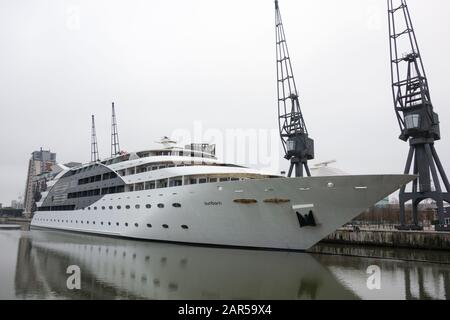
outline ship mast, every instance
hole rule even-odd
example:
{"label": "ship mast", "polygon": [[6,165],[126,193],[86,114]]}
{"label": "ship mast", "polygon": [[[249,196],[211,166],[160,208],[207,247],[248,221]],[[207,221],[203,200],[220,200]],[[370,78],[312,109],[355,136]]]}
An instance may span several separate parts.
{"label": "ship mast", "polygon": [[116,118],[114,102],[112,102],[112,116],[111,135],[111,157],[115,156],[119,154],[120,154],[119,138],[117,126],[117,118]]}
{"label": "ship mast", "polygon": [[99,155],[98,148],[96,133],[95,124],[95,119],[93,114],[92,116],[92,126],[91,145],[91,163],[98,162],[100,161]]}

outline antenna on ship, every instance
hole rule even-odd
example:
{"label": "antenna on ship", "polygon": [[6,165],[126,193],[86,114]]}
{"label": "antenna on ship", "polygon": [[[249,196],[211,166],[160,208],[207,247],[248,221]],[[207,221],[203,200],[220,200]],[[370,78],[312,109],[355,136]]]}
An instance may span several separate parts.
{"label": "antenna on ship", "polygon": [[117,126],[117,121],[116,117],[115,110],[114,102],[112,102],[112,117],[111,136],[111,157],[121,154],[120,153],[119,138]]}
{"label": "antenna on ship", "polygon": [[98,148],[96,133],[95,124],[95,119],[93,114],[92,116],[92,127],[91,146],[91,163],[97,162],[100,161],[99,155]]}
{"label": "antenna on ship", "polygon": [[307,161],[314,159],[314,141],[308,137],[308,133],[300,107],[298,92],[294,77],[283,25],[279,7],[278,0],[275,1],[276,44],[277,78],[278,114],[280,135],[285,153],[285,158],[290,161],[290,168],[287,177],[291,177],[294,171],[295,177],[301,177],[304,175],[303,168],[304,166],[307,176],[311,176]]}
{"label": "antenna on ship", "polygon": [[[409,173],[413,163],[413,174],[419,176],[412,183],[412,192],[406,192],[406,186],[402,187],[399,194],[401,228],[405,228],[405,202],[412,201],[414,228],[418,228],[418,204],[427,199],[432,199],[436,202],[439,224],[444,225],[445,219],[450,217],[444,210],[443,200],[450,203],[450,184],[434,146],[435,141],[440,140],[439,116],[433,110],[428,83],[420,51],[407,4],[405,0],[387,0],[388,7],[392,89],[395,111],[401,133],[399,138],[404,141],[409,141],[410,146],[405,169],[405,174]],[[447,192],[443,192],[439,180],[442,179]],[[398,52],[406,52],[401,57]],[[434,189],[431,182],[433,181]]]}

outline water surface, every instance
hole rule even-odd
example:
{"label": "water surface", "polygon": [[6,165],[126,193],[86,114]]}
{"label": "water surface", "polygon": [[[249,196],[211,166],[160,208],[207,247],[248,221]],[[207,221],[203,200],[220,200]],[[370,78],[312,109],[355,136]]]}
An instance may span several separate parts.
{"label": "water surface", "polygon": [[[396,260],[391,257],[387,259],[304,253],[229,249],[189,246],[143,241],[138,241],[54,231],[30,231],[13,230],[0,232],[0,299],[450,299],[450,264]],[[81,290],[69,290],[66,283],[69,276],[66,272],[70,265],[79,266],[81,271]],[[381,271],[380,289],[369,290],[367,286],[367,268],[372,265],[378,265]]]}

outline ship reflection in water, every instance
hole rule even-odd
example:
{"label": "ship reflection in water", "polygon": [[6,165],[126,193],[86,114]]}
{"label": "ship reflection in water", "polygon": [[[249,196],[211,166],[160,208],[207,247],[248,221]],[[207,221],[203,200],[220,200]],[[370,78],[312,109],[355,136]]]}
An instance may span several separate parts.
{"label": "ship reflection in water", "polygon": [[[0,299],[234,299],[433,299],[450,299],[450,265],[350,257],[288,252],[258,251],[200,247],[136,241],[52,231],[1,231],[0,236]],[[381,268],[381,290],[369,290],[366,285],[369,275],[365,272],[369,266],[375,264]],[[68,290],[66,283],[69,276],[66,272],[69,265],[78,265],[81,271],[81,290]]]}

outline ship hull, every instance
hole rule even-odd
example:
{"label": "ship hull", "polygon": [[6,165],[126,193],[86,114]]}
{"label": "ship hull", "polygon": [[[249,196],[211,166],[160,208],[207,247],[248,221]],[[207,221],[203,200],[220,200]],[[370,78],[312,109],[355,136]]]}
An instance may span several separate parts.
{"label": "ship hull", "polygon": [[[408,175],[362,175],[356,176],[293,178],[265,179],[201,184],[105,195],[97,202],[82,210],[66,211],[39,211],[35,213],[31,224],[32,228],[45,228],[139,239],[208,245],[290,250],[306,250],[343,225],[414,178]],[[313,221],[305,219],[309,215],[313,216]]]}

